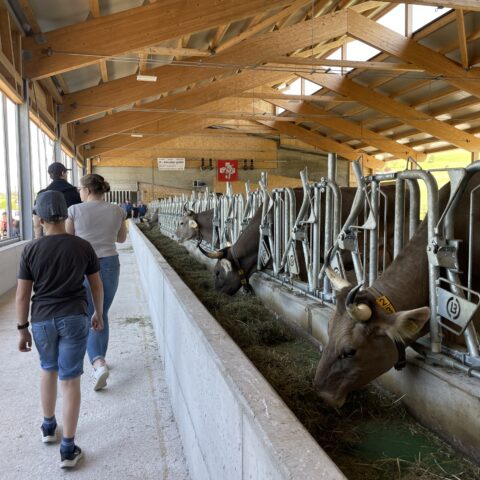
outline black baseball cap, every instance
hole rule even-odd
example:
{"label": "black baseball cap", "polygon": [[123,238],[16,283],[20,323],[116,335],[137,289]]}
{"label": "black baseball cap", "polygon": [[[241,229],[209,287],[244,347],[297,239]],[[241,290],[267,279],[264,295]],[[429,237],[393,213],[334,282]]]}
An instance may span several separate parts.
{"label": "black baseball cap", "polygon": [[36,215],[48,222],[56,220],[65,219],[68,217],[67,205],[63,194],[60,192],[52,190],[48,190],[41,193],[37,196],[35,207]]}
{"label": "black baseball cap", "polygon": [[48,168],[48,174],[53,178],[59,178],[63,173],[67,171],[67,169],[64,164],[63,164],[59,162],[55,162],[51,164],[50,164]]}

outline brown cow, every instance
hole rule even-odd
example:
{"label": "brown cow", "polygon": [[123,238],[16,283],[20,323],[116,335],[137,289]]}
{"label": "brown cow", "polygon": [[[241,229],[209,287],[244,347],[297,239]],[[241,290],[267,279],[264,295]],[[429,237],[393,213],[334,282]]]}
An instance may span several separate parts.
{"label": "brown cow", "polygon": [[[242,280],[238,274],[239,266],[244,272],[247,280],[257,269],[257,261],[260,238],[259,229],[262,217],[262,207],[259,207],[249,224],[237,240],[234,245],[208,254],[209,257],[220,259],[214,269],[215,277],[215,289],[226,294],[233,295],[242,287]],[[388,200],[387,207],[387,218],[388,222],[387,229],[386,264],[390,263],[393,256],[394,227],[393,223],[395,190],[395,185],[386,185],[381,188]],[[341,187],[342,203],[341,221],[345,221],[350,211],[357,189],[350,187]],[[306,276],[302,247],[297,242],[297,254],[299,258],[300,270],[299,278],[305,282]],[[295,189],[297,212],[302,202],[303,196],[303,189]],[[384,227],[384,217],[380,215],[379,222],[380,232]],[[383,251],[383,239],[380,239],[379,246]],[[407,210],[409,201],[407,195],[406,200]],[[353,266],[345,264],[347,270]]]}
{"label": "brown cow", "polygon": [[[410,344],[428,332],[429,308],[428,262],[426,250],[428,235],[426,218],[411,240],[381,276],[371,286],[357,294],[357,287],[351,290],[351,285],[336,274],[332,269],[328,267],[328,275],[338,293],[336,310],[329,323],[329,340],[317,368],[314,383],[315,388],[320,396],[331,406],[339,407],[343,405],[349,392],[360,388],[387,371],[399,361],[400,351],[397,346]],[[455,237],[463,241],[459,257],[461,271],[466,272],[468,241],[467,222],[469,207],[469,192],[480,183],[480,174],[476,174],[470,181],[457,209],[458,215],[455,216]],[[440,212],[444,208],[448,199],[450,189],[448,184],[440,192]],[[480,290],[480,269],[473,269],[473,290]],[[480,253],[480,245],[477,241],[474,247],[476,259]],[[474,223],[480,223],[480,213],[477,208]],[[466,284],[465,277],[461,281]]]}

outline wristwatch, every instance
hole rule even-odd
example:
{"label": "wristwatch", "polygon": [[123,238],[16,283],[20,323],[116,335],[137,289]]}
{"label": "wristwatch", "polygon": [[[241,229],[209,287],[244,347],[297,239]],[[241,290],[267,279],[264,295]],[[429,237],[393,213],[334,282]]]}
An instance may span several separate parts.
{"label": "wristwatch", "polygon": [[17,328],[18,330],[22,330],[28,328],[28,327],[30,324],[27,320],[27,323],[22,325],[18,325],[17,323]]}

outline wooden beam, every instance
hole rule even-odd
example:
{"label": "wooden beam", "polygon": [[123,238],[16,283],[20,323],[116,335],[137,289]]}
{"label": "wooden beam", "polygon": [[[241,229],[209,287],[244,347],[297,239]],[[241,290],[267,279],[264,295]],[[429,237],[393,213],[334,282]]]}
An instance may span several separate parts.
{"label": "wooden beam", "polygon": [[[197,113],[204,113],[204,116],[187,116],[183,114],[170,114],[166,113],[159,115],[155,121],[149,124],[145,124],[138,128],[130,130],[124,135],[115,134],[112,136],[98,140],[88,145],[90,155],[96,155],[100,153],[124,148],[131,145],[136,145],[136,148],[145,148],[151,145],[151,138],[147,135],[150,133],[180,132],[187,133],[193,130],[200,130],[218,122],[218,118],[210,118],[205,114],[210,111],[227,111],[231,110],[248,112],[252,110],[252,103],[250,102],[233,98],[224,98],[219,100],[203,104],[196,107]],[[143,138],[136,138],[129,136],[132,133],[143,133],[148,134]]]}
{"label": "wooden beam", "polygon": [[219,137],[197,136],[191,135],[174,138],[170,137],[165,138],[159,137],[153,137],[151,146],[148,148],[129,147],[131,148],[101,154],[101,158],[121,158],[127,156],[134,158],[155,157],[159,156],[170,157],[197,157],[214,156],[218,158],[224,157],[231,158],[230,155],[239,158],[248,158],[267,159],[276,158],[277,148],[276,141],[251,136],[239,137]]}
{"label": "wooden beam", "polygon": [[471,151],[476,151],[480,150],[480,139],[471,135],[465,133],[420,111],[414,109],[389,98],[357,83],[345,77],[329,74],[315,74],[311,75],[298,75],[325,87],[339,94],[344,94],[373,109],[399,119],[405,124],[409,125],[466,150]]}
{"label": "wooden beam", "polygon": [[335,67],[358,68],[377,70],[408,72],[423,72],[424,69],[411,64],[387,62],[367,61],[339,60],[294,57],[278,57],[267,60],[268,63],[282,65],[298,65],[310,67]]}
{"label": "wooden beam", "polygon": [[[196,0],[194,9],[190,3],[183,0],[169,0],[167,9],[164,1],[143,6],[58,29],[44,34],[46,42],[38,45],[34,38],[26,38],[24,48],[32,54],[31,60],[25,61],[25,76],[31,79],[46,77],[99,62],[103,58],[118,55],[156,45],[165,40],[201,31],[247,17],[262,11],[268,11],[271,7],[271,0],[244,0],[240,3],[236,0]],[[293,0],[276,0],[276,5],[281,6],[288,5]]]}
{"label": "wooden beam", "polygon": [[36,34],[41,33],[41,31],[40,26],[39,26],[34,13],[29,3],[29,0],[18,0],[18,4],[19,4],[26,19],[33,33]]}
{"label": "wooden beam", "polygon": [[217,50],[216,49],[223,39],[230,26],[230,22],[226,24],[221,26],[217,28],[217,30],[211,42],[211,48],[215,50]]}
{"label": "wooden beam", "polygon": [[3,53],[8,60],[10,64],[14,64],[15,59],[14,58],[13,50],[12,33],[9,12],[4,8],[0,8],[0,40],[1,46],[0,53],[3,49]]}
{"label": "wooden beam", "polygon": [[[262,30],[297,11],[305,5],[312,2],[309,0],[296,0],[293,4],[272,16],[269,17],[228,40],[217,47],[217,54],[251,37]],[[275,6],[279,6],[276,3]]]}
{"label": "wooden beam", "polygon": [[447,8],[460,9],[474,11],[480,11],[480,5],[478,0],[381,0],[389,3],[401,3],[422,5],[443,7]]}
{"label": "wooden beam", "polygon": [[425,69],[435,75],[439,75],[452,85],[473,95],[480,97],[480,76],[478,72],[465,71],[448,58],[373,21],[351,10],[347,10],[348,16],[348,33],[357,39]]}
{"label": "wooden beam", "polygon": [[467,45],[465,27],[463,10],[459,9],[460,10],[456,10],[457,20],[458,37],[460,53],[461,55],[462,66],[466,71],[469,67],[468,50]]}
{"label": "wooden beam", "polygon": [[132,53],[143,53],[160,55],[173,56],[179,56],[186,57],[184,56],[199,57],[204,57],[211,56],[211,52],[208,50],[203,50],[190,48],[172,47],[164,47],[159,46],[155,47],[151,47]]}
{"label": "wooden beam", "polygon": [[99,1],[100,0],[89,0],[89,8],[91,13],[94,18],[97,18],[101,16],[100,12]]}
{"label": "wooden beam", "polygon": [[[77,120],[146,98],[187,85],[211,78],[217,75],[222,76],[237,70],[236,65],[255,64],[273,56],[286,54],[294,49],[308,45],[312,42],[317,42],[341,35],[346,31],[346,12],[340,12],[325,16],[285,28],[281,31],[267,33],[245,41],[223,53],[203,59],[198,68],[194,67],[173,66],[169,65],[150,69],[149,73],[158,77],[156,82],[138,82],[135,75],[128,76],[105,84],[79,91],[65,97],[64,102],[64,111],[60,117],[61,124]],[[214,67],[218,65],[233,65],[231,70],[222,66]],[[272,74],[274,78],[279,78],[277,72]],[[287,76],[284,72],[282,77]]]}
{"label": "wooden beam", "polygon": [[333,115],[317,106],[302,103],[298,104],[293,104],[280,100],[267,100],[271,103],[293,113],[300,114],[318,114],[314,121],[318,124],[346,135],[354,139],[363,140],[369,145],[379,148],[381,151],[389,153],[397,157],[406,159],[410,156],[418,160],[423,160],[426,158],[414,150],[372,131],[352,121]]}
{"label": "wooden beam", "polygon": [[354,101],[344,97],[328,95],[294,95],[278,93],[280,91],[272,89],[269,92],[262,89],[260,91],[246,92],[234,95],[239,98],[247,98],[259,100],[281,100],[289,102],[299,102],[297,101],[326,103],[337,104],[352,103]]}
{"label": "wooden beam", "polygon": [[353,161],[358,159],[362,154],[364,160],[364,164],[370,168],[378,168],[383,165],[383,163],[371,156],[357,151],[351,147],[331,139],[315,132],[310,131],[302,127],[284,123],[268,121],[259,121],[258,122],[273,128],[281,133],[286,134],[314,146],[327,153],[331,152],[336,153],[345,159]]}

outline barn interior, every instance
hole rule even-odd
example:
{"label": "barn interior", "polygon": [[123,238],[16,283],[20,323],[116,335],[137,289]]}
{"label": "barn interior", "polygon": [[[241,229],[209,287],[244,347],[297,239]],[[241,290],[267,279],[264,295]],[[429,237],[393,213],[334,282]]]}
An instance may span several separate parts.
{"label": "barn interior", "polygon": [[[335,158],[335,182],[342,187],[357,187],[359,177],[353,166],[357,161],[364,179],[405,170],[432,171],[440,187],[450,180],[444,168],[464,168],[480,159],[480,4],[479,0],[164,0],[3,0],[0,4],[0,206],[2,217],[0,236],[0,325],[14,314],[13,298],[18,264],[23,247],[35,237],[32,216],[36,194],[51,182],[47,167],[54,161],[66,165],[68,182],[78,187],[84,174],[97,173],[110,183],[109,201],[118,204],[144,202],[151,210],[175,197],[184,200],[210,194],[240,195],[266,185],[269,189],[302,187],[301,171],[311,183],[324,181],[329,175],[329,156]],[[261,435],[242,449],[239,474],[235,457],[214,461],[184,433],[189,427],[179,424],[180,433],[171,430],[167,435],[182,437],[183,445],[175,443],[171,457],[141,472],[148,478],[218,478],[222,461],[232,478],[298,478],[345,477],[323,451],[317,463],[306,455],[302,469],[295,462],[310,445],[299,432],[298,445],[287,456],[288,444],[275,445],[260,455],[267,466],[256,469],[245,458],[276,435],[262,402],[251,410],[262,416]],[[473,366],[465,363],[466,384],[432,370],[418,375],[417,382],[430,385],[430,377],[440,378],[429,395],[416,397],[408,377],[397,382],[390,377],[384,382],[389,390],[427,404],[416,416],[444,438],[465,432],[465,440],[451,442],[464,456],[479,462],[475,440],[476,422],[466,427],[480,397],[478,378],[466,371]],[[170,282],[131,265],[151,260],[138,230],[132,222],[130,238],[136,250],[121,249],[135,291],[130,305],[128,285],[123,285],[122,302],[114,308],[128,329],[137,328],[135,318],[152,317],[151,306],[162,308],[144,287],[145,277],[163,286]],[[271,284],[257,284],[258,293],[273,310],[276,304],[287,305],[312,330],[318,312],[281,293],[273,299]],[[452,420],[433,428],[428,405],[435,403],[436,388],[452,389],[451,402],[438,407],[446,418],[457,404],[466,412],[458,431],[450,429]],[[148,333],[168,351],[169,332]],[[145,426],[164,406],[145,412]],[[187,453],[186,467],[176,467],[183,447]],[[146,382],[141,386],[156,392],[168,387]],[[276,421],[290,425],[290,414],[280,413]],[[25,471],[12,468],[8,478],[21,478]],[[426,215],[426,190],[422,190],[421,214]],[[269,459],[280,450],[282,459],[278,465]],[[192,340],[185,354],[200,347]],[[149,445],[148,455],[157,455],[156,445]],[[94,466],[94,475],[104,475],[101,466]],[[224,174],[226,164],[232,168],[231,176]],[[189,415],[174,409],[173,417]],[[168,293],[176,298],[185,289]],[[214,452],[220,442],[211,439]],[[50,468],[47,455],[40,460]],[[119,428],[127,436],[128,425]],[[136,304],[149,305],[136,311]]]}

